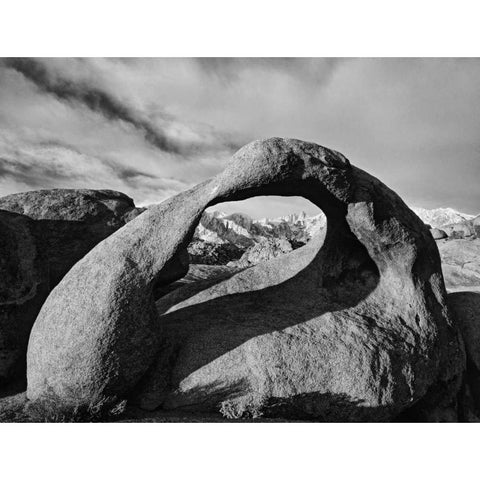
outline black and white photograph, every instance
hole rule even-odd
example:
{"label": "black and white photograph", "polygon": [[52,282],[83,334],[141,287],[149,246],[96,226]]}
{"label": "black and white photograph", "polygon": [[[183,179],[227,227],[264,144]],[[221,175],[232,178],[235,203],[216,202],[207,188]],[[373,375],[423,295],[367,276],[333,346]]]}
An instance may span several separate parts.
{"label": "black and white photograph", "polygon": [[[245,441],[263,431],[293,441],[289,428],[306,428],[312,440],[351,425],[357,434],[371,425],[388,426],[388,430],[374,430],[373,443],[408,426],[419,440],[433,424],[472,425],[480,421],[480,57],[472,55],[365,55],[288,54],[217,54],[213,51],[190,55],[142,52],[104,54],[102,48],[79,55],[76,50],[37,54],[30,36],[24,55],[8,49],[0,59],[0,430],[61,423],[72,436],[86,428],[85,446],[109,426],[127,443],[148,423],[151,442],[158,436],[179,444],[195,429],[212,428],[217,441],[245,432]],[[446,439],[458,432],[447,425],[433,431]],[[204,478],[238,478],[226,472]],[[187,446],[180,460],[189,464]],[[250,462],[240,454],[239,462],[246,467]],[[279,468],[279,456],[270,459]]]}

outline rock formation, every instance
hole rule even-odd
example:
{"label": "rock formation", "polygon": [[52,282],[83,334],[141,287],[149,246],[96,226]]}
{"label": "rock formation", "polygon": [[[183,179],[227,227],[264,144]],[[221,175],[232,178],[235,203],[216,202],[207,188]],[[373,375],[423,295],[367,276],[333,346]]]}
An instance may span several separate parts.
{"label": "rock formation", "polygon": [[10,380],[24,375],[27,344],[30,331],[37,314],[50,291],[48,263],[39,244],[38,231],[35,227],[35,222],[26,216],[6,211],[0,210],[0,362],[0,387],[4,386]]}
{"label": "rock formation", "polygon": [[[112,191],[78,190],[55,189],[26,192],[0,198],[0,285],[0,385],[25,374],[25,361],[28,337],[35,318],[48,295],[73,265],[98,243],[125,224],[126,217],[133,218],[138,212],[132,199],[121,193]],[[188,263],[183,272],[188,270]]]}
{"label": "rock formation", "polygon": [[448,241],[439,243],[438,246],[442,263],[442,268],[446,287],[448,291],[474,290],[480,290],[480,239],[469,240],[453,239]]}
{"label": "rock formation", "polygon": [[[45,302],[34,326],[28,348],[28,398],[35,401],[51,395],[72,408],[105,398],[112,401],[133,395],[144,407],[219,409],[229,416],[263,413],[314,417],[329,420],[388,420],[418,402],[440,404],[453,400],[464,365],[464,354],[458,332],[448,312],[438,250],[428,229],[395,193],[369,174],[351,165],[343,155],[317,145],[296,140],[275,138],[251,143],[237,152],[223,173],[153,207],[99,244],[72,268]],[[187,285],[160,299],[155,309],[152,290],[168,263],[188,245],[205,208],[221,202],[241,200],[258,195],[303,196],[321,208],[327,218],[327,229],[306,246],[203,287],[185,293]]]}
{"label": "rock formation", "polygon": [[46,249],[45,256],[49,259],[50,283],[53,288],[73,265],[99,242],[111,234],[126,223],[126,219],[133,218],[139,209],[136,209],[132,199],[122,193],[108,190],[91,190],[53,189],[26,192],[10,195],[0,198],[0,209],[25,215],[36,221],[37,228],[42,231],[44,242],[41,248]]}
{"label": "rock formation", "polygon": [[478,238],[480,238],[480,215],[479,215],[473,219],[472,222],[472,223],[475,233]]}
{"label": "rock formation", "polygon": [[189,260],[191,264],[216,265],[225,265],[232,261],[238,260],[244,253],[245,249],[240,247],[233,243],[212,243],[197,239],[192,241],[188,246]]}
{"label": "rock formation", "polygon": [[464,375],[464,384],[462,390],[463,398],[464,420],[470,420],[469,416],[473,414],[476,418],[472,419],[477,422],[480,420],[480,292],[470,291],[462,291],[449,294],[448,299],[449,305],[459,326],[464,341],[467,358],[466,371]]}
{"label": "rock formation", "polygon": [[442,230],[445,231],[448,237],[457,238],[459,239],[469,237],[475,234],[475,231],[471,221],[466,221],[448,225],[442,226]]}
{"label": "rock formation", "polygon": [[243,268],[247,268],[257,264],[271,259],[292,251],[293,247],[289,241],[283,238],[278,239],[276,238],[264,238],[256,244],[245,251],[241,258],[237,260],[229,262],[228,266]]}
{"label": "rock formation", "polygon": [[434,229],[430,229],[432,236],[435,240],[439,240],[447,238],[448,236],[445,231],[437,228],[432,228]]}

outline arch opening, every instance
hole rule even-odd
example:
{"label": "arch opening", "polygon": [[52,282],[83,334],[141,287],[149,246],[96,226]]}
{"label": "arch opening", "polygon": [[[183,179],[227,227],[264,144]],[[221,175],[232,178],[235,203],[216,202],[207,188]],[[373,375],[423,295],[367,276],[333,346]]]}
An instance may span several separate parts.
{"label": "arch opening", "polygon": [[204,211],[188,248],[191,263],[196,264],[242,266],[251,266],[297,249],[305,245],[326,227],[326,216],[315,204],[301,197],[259,196],[242,201],[220,203],[208,208]]}
{"label": "arch opening", "polygon": [[[282,255],[243,269],[224,271],[219,270],[215,275],[203,279],[200,275],[160,298],[156,303],[162,330],[162,339],[159,349],[161,353],[139,385],[138,400],[144,408],[184,408],[182,396],[176,393],[181,383],[205,370],[248,342],[261,342],[261,337],[277,332],[282,335],[290,329],[304,328],[308,331],[308,324],[312,321],[314,336],[316,330],[327,332],[332,321],[342,323],[350,316],[347,312],[356,307],[376,289],[380,279],[379,271],[365,248],[350,230],[345,219],[336,217],[331,222],[325,217],[323,227],[304,245]],[[236,390],[241,391],[252,387],[233,384],[227,387],[213,383],[204,391],[187,388],[187,400],[208,409],[215,409],[218,399],[236,395]],[[179,370],[175,368],[164,377],[163,363],[182,366]],[[358,329],[363,329],[370,319],[358,317]],[[156,391],[156,385],[162,385],[162,392]],[[247,291],[244,287],[247,283],[252,287]],[[221,208],[222,204],[217,204],[214,208]]]}

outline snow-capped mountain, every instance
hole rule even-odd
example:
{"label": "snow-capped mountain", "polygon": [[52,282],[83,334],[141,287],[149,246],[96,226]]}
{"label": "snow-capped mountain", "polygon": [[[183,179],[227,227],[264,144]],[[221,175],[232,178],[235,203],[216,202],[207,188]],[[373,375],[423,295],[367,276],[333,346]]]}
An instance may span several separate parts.
{"label": "snow-capped mountain", "polygon": [[[268,238],[285,239],[291,242],[306,243],[326,225],[326,216],[322,213],[312,216],[307,216],[305,212],[291,214],[276,218],[266,218],[255,220],[243,213],[228,214],[224,212],[215,211],[204,213],[195,233],[195,238],[206,242],[219,244],[230,243],[243,248],[248,248]],[[459,212],[451,208],[424,209],[415,207],[411,209],[421,218],[423,222],[435,228],[472,220],[475,216]]]}
{"label": "snow-capped mountain", "polygon": [[430,225],[434,228],[438,228],[444,226],[467,221],[476,217],[472,215],[459,212],[451,208],[423,209],[425,208],[412,207],[412,209],[421,219],[425,223]]}
{"label": "snow-capped mountain", "polygon": [[273,236],[278,236],[279,233],[284,233],[284,237],[288,239],[292,239],[306,243],[310,238],[319,232],[321,228],[325,227],[326,223],[326,217],[322,212],[314,216],[307,216],[305,212],[298,214],[296,213],[273,219],[265,218],[257,221],[271,231]]}
{"label": "snow-capped mountain", "polygon": [[308,242],[312,236],[318,233],[326,224],[326,219],[323,213],[309,217],[303,212],[273,219],[265,218],[258,220],[254,220],[246,214],[236,213],[228,215],[223,212],[205,212],[195,232],[195,238],[212,243],[231,243],[243,247],[249,247],[266,238],[275,238],[304,243]]}

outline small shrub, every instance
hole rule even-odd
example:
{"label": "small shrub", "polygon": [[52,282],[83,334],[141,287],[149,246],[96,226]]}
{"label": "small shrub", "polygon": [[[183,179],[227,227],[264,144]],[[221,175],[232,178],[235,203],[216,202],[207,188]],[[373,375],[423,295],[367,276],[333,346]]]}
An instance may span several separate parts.
{"label": "small shrub", "polygon": [[80,422],[99,422],[110,421],[124,412],[126,407],[126,401],[115,402],[111,399],[107,397],[103,397],[92,399],[88,405],[78,405],[66,404],[55,395],[51,393],[38,400],[27,402],[24,408],[24,412],[29,421],[36,422],[53,422],[57,423]]}
{"label": "small shrub", "polygon": [[231,419],[235,419],[250,418],[255,419],[259,418],[263,416],[262,406],[262,402],[249,401],[229,400],[225,400],[220,405],[220,413],[226,418]]}

